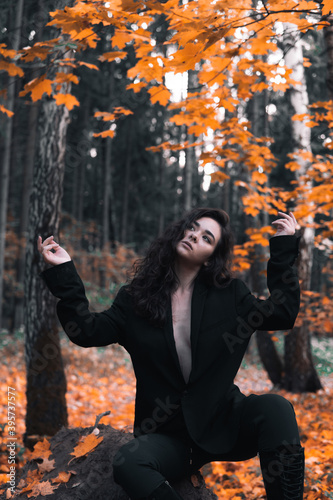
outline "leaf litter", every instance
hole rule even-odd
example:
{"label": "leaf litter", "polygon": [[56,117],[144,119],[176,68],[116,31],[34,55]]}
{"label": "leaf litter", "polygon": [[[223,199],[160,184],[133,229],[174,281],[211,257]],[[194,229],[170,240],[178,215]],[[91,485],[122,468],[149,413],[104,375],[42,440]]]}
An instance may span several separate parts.
{"label": "leaf litter", "polygon": [[[86,427],[92,425],[96,417],[104,423],[118,429],[131,431],[134,418],[135,379],[128,354],[119,346],[110,346],[106,348],[93,348],[88,351],[71,344],[65,339],[61,339],[68,389],[66,397],[69,417],[69,427]],[[296,394],[273,390],[272,385],[265,372],[254,365],[250,365],[245,368],[241,368],[235,381],[245,394],[256,393],[278,392],[293,403],[299,426],[302,444],[305,448],[305,464],[306,468],[305,493],[307,500],[317,500],[328,497],[333,488],[333,432],[331,428],[332,416],[333,374],[322,377],[323,389],[315,393]],[[8,384],[16,388],[17,402],[16,416],[17,446],[17,473],[27,460],[35,459],[39,461],[37,469],[28,473],[21,491],[28,491],[28,498],[51,494],[60,483],[67,482],[75,471],[59,471],[58,476],[48,481],[43,481],[43,474],[54,467],[48,440],[45,438],[36,444],[33,452],[24,449],[22,437],[25,430],[25,389],[26,385],[23,350],[23,341],[21,345],[15,344],[15,353],[12,345],[5,346],[4,352],[7,368],[0,373],[1,398],[0,405],[5,411],[7,404],[5,398]],[[202,471],[208,484],[220,498],[239,500],[243,499],[252,500],[265,497],[258,457],[242,462],[217,462],[204,466]],[[73,447],[73,460],[89,453],[96,448],[103,438],[98,436],[96,425],[92,432]],[[2,453],[0,461],[0,484],[4,484],[8,479],[8,467],[6,453]],[[6,425],[3,425],[0,440],[1,451],[5,451],[7,439]]]}

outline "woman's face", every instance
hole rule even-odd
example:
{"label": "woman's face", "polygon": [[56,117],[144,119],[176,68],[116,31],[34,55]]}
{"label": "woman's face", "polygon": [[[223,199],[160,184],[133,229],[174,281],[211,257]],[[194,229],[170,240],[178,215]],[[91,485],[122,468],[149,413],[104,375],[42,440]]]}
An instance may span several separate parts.
{"label": "woman's face", "polygon": [[190,224],[188,228],[185,231],[184,237],[180,240],[176,247],[176,251],[179,259],[189,264],[201,267],[206,262],[213,253],[221,237],[221,228],[219,223],[208,217],[203,217]]}

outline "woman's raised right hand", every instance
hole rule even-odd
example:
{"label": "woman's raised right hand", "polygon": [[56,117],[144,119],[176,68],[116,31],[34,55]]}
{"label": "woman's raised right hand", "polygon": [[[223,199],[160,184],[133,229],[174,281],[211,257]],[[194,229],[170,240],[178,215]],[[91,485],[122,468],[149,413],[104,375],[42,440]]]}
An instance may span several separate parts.
{"label": "woman's raised right hand", "polygon": [[45,262],[51,265],[57,265],[61,264],[65,262],[71,261],[71,258],[64,248],[62,248],[59,244],[55,242],[53,236],[48,237],[43,242],[41,236],[39,236],[37,244],[38,250],[41,254]]}

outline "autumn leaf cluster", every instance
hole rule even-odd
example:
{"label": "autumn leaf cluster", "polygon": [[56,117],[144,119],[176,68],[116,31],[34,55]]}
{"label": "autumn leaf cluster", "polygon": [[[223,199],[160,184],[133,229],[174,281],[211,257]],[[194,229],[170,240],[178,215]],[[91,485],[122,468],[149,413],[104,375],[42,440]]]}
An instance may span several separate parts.
{"label": "autumn leaf cluster", "polygon": [[[16,52],[0,44],[0,68],[11,76],[21,77],[25,74],[21,66],[38,61],[45,65],[45,73],[26,83],[20,95],[24,97],[30,95],[33,102],[46,95],[54,98],[58,105],[65,105],[70,110],[79,105],[77,98],[70,92],[70,86],[80,84],[76,71],[82,65],[96,72],[104,62],[119,61],[127,57],[129,45],[135,51],[136,63],[128,69],[127,76],[132,82],[126,86],[128,91],[139,92],[146,89],[152,103],[158,102],[170,110],[170,122],[187,127],[194,140],[183,147],[195,147],[197,138],[206,136],[209,130],[214,132],[209,151],[202,149],[200,160],[202,167],[209,162],[215,169],[211,181],[223,183],[229,176],[227,164],[238,164],[251,175],[243,199],[245,213],[255,216],[261,212],[276,213],[276,208],[285,210],[288,202],[297,200],[296,216],[300,222],[307,219],[310,210],[326,215],[332,207],[332,140],[327,140],[327,156],[317,156],[307,152],[293,152],[286,167],[292,171],[299,170],[300,160],[306,160],[311,166],[306,175],[297,180],[297,186],[288,193],[268,185],[268,176],[276,162],[269,148],[270,138],[257,138],[251,132],[251,124],[245,120],[239,120],[237,112],[239,105],[264,90],[285,92],[291,85],[298,85],[293,79],[291,69],[277,63],[271,54],[278,53],[281,34],[277,28],[285,23],[301,34],[314,29],[321,30],[329,24],[327,18],[332,9],[332,0],[325,0],[321,3],[310,1],[277,0],[257,3],[254,8],[252,1],[236,2],[196,0],[182,4],[175,0],[138,2],[131,0],[108,1],[75,1],[73,6],[51,12],[48,26],[57,28],[59,35],[49,40],[37,42]],[[165,83],[167,75],[195,71],[197,83],[194,88],[190,88],[182,101],[175,103]],[[332,129],[332,101],[314,103],[307,114],[294,116],[293,120],[302,120],[309,128],[324,122]],[[109,123],[108,129],[95,134],[102,137],[113,137],[115,133],[114,125],[119,117],[132,113],[130,109],[119,107],[111,112],[97,111],[95,117]],[[168,26],[168,36],[163,43],[157,44],[150,27],[159,15]],[[96,49],[103,32],[111,29],[110,50],[101,54]],[[95,64],[84,60],[84,52],[95,50]],[[161,143],[158,147],[170,149],[176,145],[174,140]],[[307,189],[308,177],[317,184],[309,193]],[[332,235],[332,223],[325,222],[325,231]],[[9,115],[13,113],[2,105],[1,110]]]}

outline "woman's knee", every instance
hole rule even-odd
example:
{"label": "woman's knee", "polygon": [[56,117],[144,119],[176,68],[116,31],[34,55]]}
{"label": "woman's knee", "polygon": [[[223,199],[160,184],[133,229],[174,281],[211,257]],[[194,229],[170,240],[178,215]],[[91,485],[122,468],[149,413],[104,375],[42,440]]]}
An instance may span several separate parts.
{"label": "woman's knee", "polygon": [[152,453],[151,444],[147,436],[142,436],[134,439],[122,446],[114,456],[113,465],[113,469],[114,479],[118,484],[123,485],[129,481],[129,478],[139,481],[144,474],[144,471],[148,469],[153,470],[158,469],[158,461],[156,456]]}
{"label": "woman's knee", "polygon": [[259,396],[261,399],[261,411],[263,411],[267,414],[277,419],[286,418],[291,419],[289,418],[295,419],[295,414],[294,409],[292,403],[282,396],[277,394],[266,394]]}
{"label": "woman's knee", "polygon": [[256,419],[260,438],[259,439],[262,449],[271,449],[286,443],[299,444],[299,435],[295,412],[292,404],[285,397],[275,394],[267,394],[258,396],[256,411]]}
{"label": "woman's knee", "polygon": [[135,453],[136,447],[135,441],[132,441],[122,446],[117,452],[114,457],[113,464],[113,473],[115,482],[119,484],[124,484],[129,474],[135,474],[135,470],[137,466],[138,461]]}

